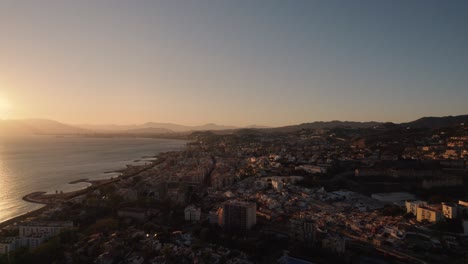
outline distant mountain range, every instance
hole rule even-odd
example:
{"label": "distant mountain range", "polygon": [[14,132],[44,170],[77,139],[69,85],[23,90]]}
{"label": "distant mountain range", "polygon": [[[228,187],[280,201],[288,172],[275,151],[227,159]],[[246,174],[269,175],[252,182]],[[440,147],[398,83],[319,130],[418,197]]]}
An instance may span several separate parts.
{"label": "distant mountain range", "polygon": [[468,115],[462,115],[458,116],[432,117],[424,117],[411,122],[397,124],[377,122],[360,122],[342,121],[316,122],[280,127],[272,128],[261,126],[254,126],[240,127],[212,124],[208,124],[197,126],[188,126],[169,123],[157,123],[151,122],[139,125],[79,125],[73,126],[50,120],[40,119],[6,120],[0,120],[0,135],[38,135],[43,134],[56,135],[79,134],[101,134],[112,133],[137,135],[142,134],[167,134],[198,131],[233,131],[241,129],[252,129],[265,132],[289,132],[298,131],[304,129],[320,129],[341,127],[360,128],[368,128],[386,125],[392,125],[416,128],[433,128],[453,126],[462,123],[468,124]]}
{"label": "distant mountain range", "polygon": [[230,126],[226,126],[214,124],[207,124],[199,126],[188,126],[170,123],[159,123],[149,122],[144,124],[138,125],[79,125],[77,126],[91,131],[102,132],[117,132],[115,131],[132,133],[135,132],[142,132],[146,133],[152,131],[156,131],[156,129],[162,129],[161,131],[165,133],[184,132],[195,131],[220,130],[224,130],[237,129],[240,127]]}
{"label": "distant mountain range", "polygon": [[56,121],[41,119],[26,119],[22,120],[0,120],[0,135],[29,135],[52,134],[60,135],[63,134],[84,134],[88,132],[84,129],[73,126],[67,125]]}

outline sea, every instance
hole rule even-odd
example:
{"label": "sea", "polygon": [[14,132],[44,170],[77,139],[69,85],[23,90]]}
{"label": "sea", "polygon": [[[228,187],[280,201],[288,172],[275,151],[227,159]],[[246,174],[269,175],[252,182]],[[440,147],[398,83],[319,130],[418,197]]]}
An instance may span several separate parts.
{"label": "sea", "polygon": [[70,182],[82,179],[104,179],[118,176],[117,170],[125,168],[129,164],[139,165],[151,161],[157,153],[180,150],[184,148],[187,142],[182,140],[147,138],[106,138],[39,136],[20,136],[16,137],[0,137],[0,223],[43,206],[41,205],[22,201],[22,197],[33,192],[41,191],[50,193],[74,191],[88,187],[90,183],[82,183],[70,184]]}

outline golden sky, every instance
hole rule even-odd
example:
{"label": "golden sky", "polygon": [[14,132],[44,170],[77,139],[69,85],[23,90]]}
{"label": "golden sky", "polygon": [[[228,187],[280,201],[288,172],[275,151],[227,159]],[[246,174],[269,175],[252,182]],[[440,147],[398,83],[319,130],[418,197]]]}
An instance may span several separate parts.
{"label": "golden sky", "polygon": [[146,122],[170,122],[191,125],[214,123],[239,126],[252,124],[276,126],[315,121],[341,120],[360,121],[407,121],[426,116],[466,114],[468,94],[466,68],[468,59],[467,4],[425,5],[400,1],[384,4],[364,1],[358,9],[354,4],[320,1],[255,3],[250,1],[203,1],[181,5],[171,1],[25,1],[0,2],[0,118],[45,118],[73,124],[132,124]]}

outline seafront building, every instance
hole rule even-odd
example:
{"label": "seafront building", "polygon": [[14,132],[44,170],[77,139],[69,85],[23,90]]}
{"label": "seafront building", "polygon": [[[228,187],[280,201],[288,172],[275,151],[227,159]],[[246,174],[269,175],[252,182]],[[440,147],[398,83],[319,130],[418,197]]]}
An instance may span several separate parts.
{"label": "seafront building", "polygon": [[73,227],[73,222],[67,221],[56,221],[52,222],[29,222],[23,223],[19,225],[19,236],[21,237],[25,237],[30,236],[34,234],[38,234],[45,233],[51,235],[49,236],[54,236],[58,234],[62,229],[67,228]]}
{"label": "seafront building", "polygon": [[6,254],[18,248],[25,247],[31,250],[36,248],[50,238],[57,235],[64,229],[73,227],[73,222],[67,221],[59,221],[49,222],[46,221],[42,222],[31,222],[21,223],[19,226],[19,237],[8,237],[0,239],[0,254]]}
{"label": "seafront building", "polygon": [[18,237],[7,237],[5,238],[1,238],[0,241],[0,254],[6,254],[16,249],[16,248],[20,247],[20,243],[21,244]]}

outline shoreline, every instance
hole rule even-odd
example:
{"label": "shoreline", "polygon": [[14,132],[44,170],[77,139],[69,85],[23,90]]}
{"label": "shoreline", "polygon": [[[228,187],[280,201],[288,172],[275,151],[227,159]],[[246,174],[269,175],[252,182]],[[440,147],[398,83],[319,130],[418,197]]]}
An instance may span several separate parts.
{"label": "shoreline", "polygon": [[[89,183],[92,185],[82,189],[74,191],[55,194],[47,194],[47,192],[41,191],[33,192],[22,197],[22,200],[27,202],[44,205],[39,208],[14,217],[10,219],[0,222],[0,229],[1,229],[25,220],[29,218],[37,216],[51,208],[56,203],[66,201],[68,200],[95,190],[106,185],[119,181],[122,179],[126,179],[137,176],[141,173],[154,167],[164,161],[166,159],[162,157],[151,162],[151,165],[143,166],[142,169],[128,175],[121,174],[120,176],[113,178],[98,180],[80,179],[69,182],[69,184],[73,184],[83,182]],[[165,153],[163,152],[159,154]]]}
{"label": "shoreline", "polygon": [[45,205],[35,210],[30,211],[20,215],[14,217],[10,219],[4,221],[0,223],[0,229],[2,229],[6,227],[17,223],[25,220],[29,218],[37,216],[51,208],[49,204],[43,204]]}
{"label": "shoreline", "polygon": [[74,183],[83,182],[87,182],[93,184],[86,188],[80,190],[58,194],[48,194],[42,191],[30,193],[22,197],[22,200],[32,203],[44,205],[39,208],[25,213],[14,217],[10,219],[0,222],[0,229],[2,229],[9,226],[25,220],[32,217],[35,217],[50,209],[54,204],[56,202],[60,200],[68,200],[81,195],[85,194],[90,191],[93,191],[98,188],[111,183],[117,179],[109,180],[102,180],[90,181],[86,179],[82,179],[74,181]]}

